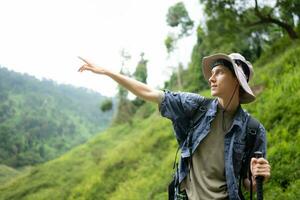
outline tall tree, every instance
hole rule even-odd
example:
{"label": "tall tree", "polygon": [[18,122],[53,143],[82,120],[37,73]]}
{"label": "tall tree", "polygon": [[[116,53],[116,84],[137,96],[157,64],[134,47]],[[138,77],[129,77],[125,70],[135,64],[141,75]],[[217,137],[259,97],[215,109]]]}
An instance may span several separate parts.
{"label": "tall tree", "polygon": [[140,61],[139,61],[135,71],[133,75],[135,78],[137,80],[144,83],[147,83],[147,63],[148,61],[144,59],[144,55],[143,51],[140,55]]}
{"label": "tall tree", "polygon": [[[125,63],[129,60],[131,59],[131,55],[124,49],[122,49],[120,53],[121,57],[121,68],[120,73],[125,75],[127,76],[131,76],[129,72],[126,68]],[[118,97],[120,100],[123,99],[127,99],[128,91],[124,88],[122,86],[118,85]]]}
{"label": "tall tree", "polygon": [[[165,40],[165,44],[167,51],[169,55],[175,51],[176,49],[177,42],[184,37],[186,37],[190,35],[194,26],[194,22],[191,20],[183,2],[178,2],[173,6],[169,8],[167,16],[167,23],[170,27],[177,28],[177,33],[175,33],[169,34]],[[172,75],[171,79],[172,79],[176,78],[177,88],[178,89],[182,89],[182,78],[183,67],[182,63],[178,63],[178,66],[171,67],[175,70],[176,75]]]}
{"label": "tall tree", "polygon": [[[127,97],[128,95],[128,90],[126,90],[123,86],[119,85],[118,86],[118,95],[117,93],[118,100],[117,111],[113,121],[114,124],[129,122],[131,123],[131,116],[134,114],[135,110],[133,104],[129,101]],[[128,72],[130,71],[126,69],[126,62],[131,59],[131,55],[126,51],[123,49],[122,49],[120,54],[121,56],[121,63],[122,67],[121,68],[120,73],[130,77],[132,75]]]}
{"label": "tall tree", "polygon": [[184,36],[187,36],[191,34],[191,31],[194,25],[194,23],[190,18],[188,13],[183,3],[184,2],[180,2],[178,3],[177,3],[173,6],[169,8],[167,16],[167,22],[169,26],[174,27],[180,27],[180,31],[178,35],[179,37],[180,38]]}
{"label": "tall tree", "polygon": [[[144,59],[144,54],[143,51],[140,55],[140,60],[137,65],[136,69],[133,75],[135,78],[137,80],[144,83],[147,83],[147,63],[149,61]],[[138,107],[144,104],[145,102],[145,101],[139,98],[135,98],[137,99],[133,100],[133,104]]]}

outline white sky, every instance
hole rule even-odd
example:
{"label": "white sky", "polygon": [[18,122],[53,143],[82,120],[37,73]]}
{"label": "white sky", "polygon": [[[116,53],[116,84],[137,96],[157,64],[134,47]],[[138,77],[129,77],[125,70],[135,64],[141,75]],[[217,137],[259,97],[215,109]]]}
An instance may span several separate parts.
{"label": "white sky", "polygon": [[[180,61],[186,66],[190,59],[192,49],[197,40],[195,34],[181,41],[178,49],[168,61],[164,40],[172,29],[167,26],[166,19],[168,8],[178,2],[174,0],[56,0],[0,0],[0,65],[15,71],[28,73],[40,79],[45,78],[54,80],[59,83],[65,83],[89,88],[108,96],[116,94],[116,84],[107,77],[93,74],[89,72],[83,73],[76,72],[82,63],[76,56],[81,56],[90,60],[94,63],[119,72],[121,65],[120,50],[124,49],[130,53],[133,58],[125,65],[133,72],[143,51],[148,62],[148,83],[153,87],[163,86],[163,82],[170,76],[170,69],[166,67]],[[199,0],[183,0],[192,20],[198,23],[202,16]]]}

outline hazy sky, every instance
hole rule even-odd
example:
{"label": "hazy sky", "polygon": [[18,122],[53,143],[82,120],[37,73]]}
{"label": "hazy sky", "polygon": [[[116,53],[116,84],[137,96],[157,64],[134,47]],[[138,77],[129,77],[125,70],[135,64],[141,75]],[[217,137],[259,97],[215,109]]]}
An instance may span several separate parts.
{"label": "hazy sky", "polygon": [[[166,23],[166,15],[169,7],[179,2],[172,0],[87,0],[0,0],[0,65],[19,72],[25,72],[40,78],[52,79],[59,83],[65,83],[89,88],[97,91],[105,95],[111,96],[116,93],[116,84],[107,77],[93,74],[89,72],[80,74],[76,70],[83,64],[76,56],[81,56],[90,60],[94,63],[114,70],[119,72],[121,65],[120,49],[125,49],[131,54],[132,58],[126,65],[132,73],[136,66],[141,52],[145,52],[145,58],[149,60],[148,65],[148,83],[154,87],[161,86],[170,74],[170,66],[180,61],[186,66],[190,59],[191,51],[196,41],[195,34],[181,41],[179,50],[168,61],[164,40],[171,30]],[[199,0],[183,0],[192,19],[198,22],[202,16]]]}

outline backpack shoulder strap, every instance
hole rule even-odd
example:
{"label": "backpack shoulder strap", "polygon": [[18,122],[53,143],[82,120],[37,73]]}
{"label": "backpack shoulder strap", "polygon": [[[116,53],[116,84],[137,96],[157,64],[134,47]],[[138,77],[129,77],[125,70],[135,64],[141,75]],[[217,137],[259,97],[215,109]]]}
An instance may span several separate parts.
{"label": "backpack shoulder strap", "polygon": [[250,115],[247,123],[246,130],[246,141],[245,154],[250,161],[251,155],[252,153],[253,155],[253,149],[256,141],[256,137],[259,130],[258,131],[260,123],[255,118]]}
{"label": "backpack shoulder strap", "polygon": [[259,126],[260,124],[257,119],[256,119],[250,115],[249,118],[247,126],[247,136],[250,135],[251,135],[250,137],[256,136],[258,131]]}
{"label": "backpack shoulder strap", "polygon": [[[242,165],[239,182],[239,193],[241,197],[242,200],[244,199],[241,189],[241,183],[243,178],[247,177],[247,172],[249,173],[248,176],[250,177],[252,176],[250,168],[250,162],[254,152],[254,148],[256,141],[257,135],[259,130],[259,126],[260,124],[257,119],[256,119],[250,115],[247,123],[246,130],[246,140],[245,153],[242,161]],[[250,178],[250,199],[252,200],[252,178]]]}

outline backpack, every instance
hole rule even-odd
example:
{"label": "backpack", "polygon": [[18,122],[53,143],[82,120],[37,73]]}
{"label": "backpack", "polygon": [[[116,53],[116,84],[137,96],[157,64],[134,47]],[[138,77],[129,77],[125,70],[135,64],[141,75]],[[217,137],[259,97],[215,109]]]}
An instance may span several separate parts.
{"label": "backpack", "polygon": [[[251,159],[254,155],[255,149],[254,147],[256,143],[257,135],[259,127],[259,123],[256,119],[251,116],[249,116],[249,118],[246,131],[246,141],[245,152],[244,156],[242,160],[242,166],[240,171],[239,184],[239,195],[241,199],[241,200],[245,200],[245,199],[242,193],[241,187],[242,179],[246,177],[247,177],[247,171],[248,173],[248,177],[252,177],[251,171],[250,168],[250,163]],[[250,200],[252,200],[252,195],[253,191],[252,184],[252,178],[250,178]]]}
{"label": "backpack", "polygon": [[[249,115],[249,119],[247,123],[246,134],[246,140],[245,153],[243,158],[240,172],[239,183],[239,195],[241,200],[245,200],[245,199],[242,193],[241,186],[242,179],[247,176],[247,171],[251,178],[250,161],[254,153],[254,145],[256,141],[256,136],[258,132],[259,123],[256,119]],[[188,200],[188,198],[185,191],[181,191],[180,188],[178,173],[178,168],[177,155],[181,147],[179,146],[177,149],[173,165],[173,177],[171,181],[168,186],[168,200]],[[191,118],[189,130],[187,132],[187,143],[191,156],[192,154],[192,146],[193,128],[204,115],[208,109],[209,106],[213,99],[204,99],[202,103],[193,114]],[[252,180],[250,177],[250,199],[252,200]],[[243,167],[247,165],[249,167]]]}

